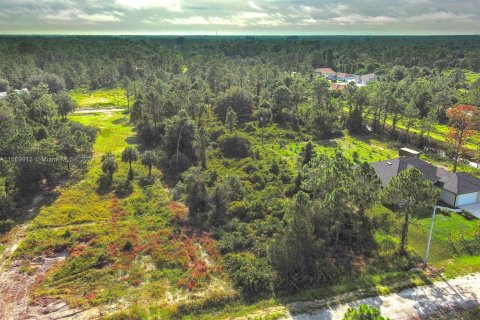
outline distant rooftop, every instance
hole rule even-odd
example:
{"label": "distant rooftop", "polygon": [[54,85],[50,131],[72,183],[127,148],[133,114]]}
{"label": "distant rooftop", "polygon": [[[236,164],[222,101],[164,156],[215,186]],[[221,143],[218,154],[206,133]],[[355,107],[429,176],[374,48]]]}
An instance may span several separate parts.
{"label": "distant rooftop", "polygon": [[334,75],[337,73],[335,71],[330,68],[321,67],[321,68],[314,69],[316,70],[314,71],[321,74],[325,74]]}

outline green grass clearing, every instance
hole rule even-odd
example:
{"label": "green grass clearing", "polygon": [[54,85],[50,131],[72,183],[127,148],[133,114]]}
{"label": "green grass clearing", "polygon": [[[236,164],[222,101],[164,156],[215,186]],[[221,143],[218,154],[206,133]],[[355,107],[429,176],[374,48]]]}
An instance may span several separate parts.
{"label": "green grass clearing", "polygon": [[126,108],[128,104],[124,88],[113,88],[111,89],[102,89],[94,91],[90,91],[83,89],[78,89],[70,91],[70,95],[72,99],[76,102],[79,108],[103,108],[107,107]]}

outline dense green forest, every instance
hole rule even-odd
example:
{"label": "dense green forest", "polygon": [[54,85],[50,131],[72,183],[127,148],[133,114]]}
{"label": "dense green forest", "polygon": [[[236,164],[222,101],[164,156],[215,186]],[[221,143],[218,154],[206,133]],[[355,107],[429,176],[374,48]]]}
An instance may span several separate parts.
{"label": "dense green forest", "polygon": [[[398,178],[390,187],[384,189],[369,162],[386,159],[397,146],[406,144],[422,149],[431,161],[450,167],[452,156],[462,168],[478,176],[480,172],[461,161],[480,159],[478,132],[470,136],[462,147],[454,148],[443,133],[452,122],[446,111],[456,105],[480,106],[480,36],[392,37],[17,37],[2,36],[0,40],[0,90],[9,93],[0,105],[0,234],[13,228],[20,210],[33,195],[69,179],[83,179],[98,131],[88,120],[69,116],[77,107],[76,97],[83,93],[114,90],[123,92],[122,102],[110,107],[122,107],[128,120],[111,125],[134,126],[138,144],[107,153],[102,142],[101,160],[94,162],[99,175],[96,192],[101,195],[112,193],[127,200],[123,211],[133,210],[133,217],[165,215],[162,200],[149,205],[147,198],[160,191],[157,168],[161,171],[161,182],[167,189],[171,208],[185,204],[189,213],[178,210],[163,223],[153,219],[140,222],[156,226],[162,239],[200,242],[215,259],[218,268],[209,276],[205,265],[185,266],[181,277],[167,271],[181,269],[182,263],[169,261],[158,252],[158,248],[145,245],[137,251],[133,239],[122,243],[124,254],[151,255],[157,269],[177,287],[194,292],[206,288],[214,277],[224,277],[247,303],[324,287],[368,274],[384,273],[404,281],[400,274],[416,266],[421,257],[407,246],[408,215],[435,203],[437,194],[432,185],[424,182],[414,170]],[[91,236],[69,229],[49,243],[35,234],[19,251],[28,257],[28,244],[39,253],[73,249]],[[119,255],[91,253],[72,255],[65,270],[57,271],[50,282],[56,286],[63,273],[80,269],[97,270],[120,262]],[[380,79],[363,87],[350,83],[343,91],[330,89],[330,82],[314,73],[317,67],[329,67],[337,71],[359,74],[376,73]],[[236,299],[235,294],[224,298],[203,301],[203,305],[172,311],[171,316],[199,312],[205,308],[220,308]],[[473,235],[465,241],[471,257],[480,254],[480,243]],[[407,196],[416,198],[406,212],[396,200]],[[112,252],[111,245],[98,240],[92,247],[102,246]],[[75,295],[61,287],[55,294]],[[144,190],[145,198],[136,195],[136,188]],[[45,222],[41,219],[34,229],[40,230]],[[105,298],[90,304],[112,302]],[[118,169],[121,162],[129,169]],[[374,139],[382,142],[372,147]],[[28,92],[15,92],[26,87]]]}

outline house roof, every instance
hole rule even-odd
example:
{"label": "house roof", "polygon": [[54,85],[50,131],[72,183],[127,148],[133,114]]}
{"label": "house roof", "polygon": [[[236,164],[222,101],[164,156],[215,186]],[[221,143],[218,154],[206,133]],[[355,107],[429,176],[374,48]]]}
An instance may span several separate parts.
{"label": "house roof", "polygon": [[339,78],[354,78],[355,76],[356,75],[340,72],[339,72],[335,74],[337,75],[336,76]]}
{"label": "house roof", "polygon": [[387,160],[373,163],[372,165],[377,174],[381,180],[383,185],[387,186],[392,178],[402,171],[413,167],[418,169],[423,174],[424,178],[434,182],[438,181],[437,172],[437,167],[415,157],[401,157],[395,159]]}
{"label": "house roof", "polygon": [[337,74],[336,73],[335,71],[330,68],[318,68],[314,70],[316,71],[315,72],[322,74],[333,75]]}
{"label": "house roof", "polygon": [[468,194],[469,193],[480,192],[480,179],[477,178],[465,172],[452,173],[442,168],[438,168],[437,175],[440,179],[438,185],[444,189],[451,192],[456,195]]}
{"label": "house roof", "polygon": [[333,83],[330,85],[330,89],[333,90],[338,90],[342,91],[345,90],[345,83]]}
{"label": "house roof", "polygon": [[408,157],[404,156],[399,158],[372,163],[372,166],[381,180],[383,185],[387,186],[392,178],[402,171],[412,167],[416,168],[423,173],[424,178],[436,183],[436,185],[456,195],[468,194],[469,193],[480,192],[480,179],[475,177],[468,173],[464,172],[453,173],[448,171],[443,168],[438,168],[416,157]]}
{"label": "house roof", "polygon": [[360,76],[361,80],[364,81],[369,81],[376,78],[376,75],[373,73],[369,73],[371,74],[368,74]]}

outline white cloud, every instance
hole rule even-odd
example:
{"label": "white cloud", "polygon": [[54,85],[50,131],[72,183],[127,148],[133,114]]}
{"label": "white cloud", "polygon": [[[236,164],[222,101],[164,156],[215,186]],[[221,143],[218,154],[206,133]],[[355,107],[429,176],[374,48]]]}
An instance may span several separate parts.
{"label": "white cloud", "polygon": [[85,21],[94,23],[107,22],[114,22],[122,20],[118,17],[118,16],[110,14],[89,14],[81,13],[83,14],[78,14],[77,17]]}
{"label": "white cloud", "polygon": [[316,9],[310,6],[301,5],[300,8],[301,11],[309,13],[315,10]]}
{"label": "white cloud", "polygon": [[[209,20],[208,20],[201,16],[191,16],[193,17],[181,18],[164,19],[159,22],[164,22],[177,25],[206,25],[210,24]],[[149,20],[145,21],[148,23],[155,23],[155,21]]]}
{"label": "white cloud", "polygon": [[347,10],[348,10],[349,6],[339,3],[338,3],[334,5],[329,4],[325,6],[325,8],[333,13],[340,15],[341,14]]}
{"label": "white cloud", "polygon": [[302,25],[306,26],[307,25],[313,25],[317,23],[318,21],[316,19],[310,18],[307,18],[300,20],[298,24],[298,25]]}
{"label": "white cloud", "polygon": [[78,12],[78,10],[66,9],[68,10],[61,10],[57,12],[49,14],[47,14],[43,17],[47,20],[56,21],[71,21],[75,16]]}
{"label": "white cloud", "polygon": [[398,1],[372,0],[363,1],[351,0],[316,1],[312,0],[0,0],[0,24],[3,30],[9,31],[28,27],[32,30],[49,30],[53,24],[58,24],[69,30],[89,30],[104,31],[103,26],[110,31],[118,29],[141,33],[149,26],[157,26],[174,31],[176,24],[178,29],[205,30],[215,30],[219,29],[244,31],[269,29],[271,33],[282,32],[317,32],[339,31],[351,34],[361,30],[371,34],[392,32],[423,33],[477,33],[480,28],[480,12],[477,4],[478,0],[412,0]]}
{"label": "white cloud", "polygon": [[120,20],[120,16],[124,15],[123,13],[115,11],[111,13],[102,13],[88,14],[80,10],[76,9],[68,9],[64,10],[61,10],[57,12],[44,15],[44,18],[52,22],[65,22],[69,21],[74,22],[81,21],[89,23],[116,22]]}
{"label": "white cloud", "polygon": [[254,1],[249,1],[248,4],[252,9],[262,11],[263,9],[257,5]]}
{"label": "white cloud", "polygon": [[144,20],[145,23],[165,23],[177,25],[226,25],[242,27],[260,25],[258,26],[273,27],[287,24],[287,22],[281,14],[270,14],[263,12],[244,11],[227,17],[211,16],[213,17],[194,16],[182,18],[172,18],[155,20],[151,19]]}
{"label": "white cloud", "polygon": [[352,15],[334,17],[328,20],[330,23],[340,25],[383,25],[389,23],[397,22],[399,20],[396,18],[385,16],[367,16],[356,14],[350,14]]}
{"label": "white cloud", "polygon": [[115,0],[118,5],[128,9],[150,9],[163,8],[169,11],[177,12],[182,11],[180,0]]}
{"label": "white cloud", "polygon": [[474,18],[474,16],[467,14],[455,14],[451,12],[440,11],[436,12],[416,15],[405,19],[409,22],[419,23],[444,22],[448,21],[452,22],[465,21]]}
{"label": "white cloud", "polygon": [[274,13],[270,14],[262,12],[242,12],[237,14],[233,15],[231,19],[233,24],[240,26],[258,25],[274,27],[288,24],[286,20],[284,19],[282,14],[278,13]]}

